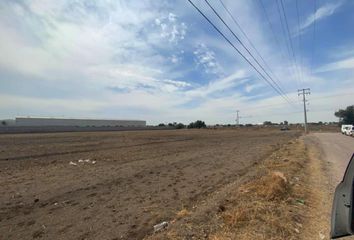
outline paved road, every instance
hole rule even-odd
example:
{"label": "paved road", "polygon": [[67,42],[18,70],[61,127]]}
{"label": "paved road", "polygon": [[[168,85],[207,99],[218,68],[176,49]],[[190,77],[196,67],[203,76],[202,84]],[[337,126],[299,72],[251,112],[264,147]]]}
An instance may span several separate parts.
{"label": "paved road", "polygon": [[338,184],[342,179],[346,168],[348,163],[354,152],[354,138],[343,135],[340,133],[311,133],[312,136],[319,146],[323,153],[324,160],[330,163],[332,167],[330,173],[331,182],[334,186]]}

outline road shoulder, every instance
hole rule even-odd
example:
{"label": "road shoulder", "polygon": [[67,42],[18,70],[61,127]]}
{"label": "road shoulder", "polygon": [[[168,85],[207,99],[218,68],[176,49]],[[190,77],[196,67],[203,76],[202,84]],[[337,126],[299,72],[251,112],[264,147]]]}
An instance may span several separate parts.
{"label": "road shoulder", "polygon": [[[320,153],[316,152],[316,148],[305,143],[306,139],[302,137],[286,143],[249,171],[245,180],[240,184],[232,184],[225,186],[205,201],[207,207],[196,206],[192,209],[184,210],[185,215],[179,216],[168,226],[167,230],[154,234],[146,239],[210,239],[214,240],[237,239],[328,239],[330,199],[329,192],[325,190],[328,183],[325,176],[326,168],[321,162]],[[214,199],[211,204],[209,199]]]}

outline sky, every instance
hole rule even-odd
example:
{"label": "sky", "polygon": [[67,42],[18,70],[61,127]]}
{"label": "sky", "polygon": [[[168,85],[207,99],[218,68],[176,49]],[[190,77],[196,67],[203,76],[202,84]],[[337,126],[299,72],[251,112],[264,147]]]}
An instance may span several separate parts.
{"label": "sky", "polygon": [[298,96],[298,89],[311,88],[311,95],[307,95],[308,121],[313,122],[338,120],[334,115],[334,111],[353,104],[354,86],[354,1],[346,0],[232,0],[209,0],[210,4],[259,63],[254,60],[214,13],[204,0],[193,1],[229,40],[258,70],[264,78],[207,22],[187,0],[174,1],[164,0],[142,0],[122,1],[117,0],[87,1],[2,0],[0,4],[0,120],[20,116],[116,119],[137,119],[146,120],[148,124],[175,122],[187,123],[200,119],[209,124],[235,124],[236,110],[240,111],[240,123],[260,123],[266,121],[280,122],[286,120],[290,122],[303,122],[302,96]]}

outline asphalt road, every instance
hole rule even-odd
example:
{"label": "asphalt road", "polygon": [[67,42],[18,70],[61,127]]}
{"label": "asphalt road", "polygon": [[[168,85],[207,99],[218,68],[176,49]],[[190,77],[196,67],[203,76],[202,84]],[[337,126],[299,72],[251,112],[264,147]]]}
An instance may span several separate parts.
{"label": "asphalt road", "polygon": [[318,146],[322,152],[324,160],[328,162],[331,166],[329,174],[331,185],[336,186],[342,179],[347,166],[354,152],[354,138],[347,136],[343,135],[340,133],[312,133],[310,136],[317,142]]}

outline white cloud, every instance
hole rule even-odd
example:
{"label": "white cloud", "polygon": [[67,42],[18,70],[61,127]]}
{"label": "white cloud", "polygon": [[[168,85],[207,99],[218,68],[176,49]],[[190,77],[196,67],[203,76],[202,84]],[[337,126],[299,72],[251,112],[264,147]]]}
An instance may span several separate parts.
{"label": "white cloud", "polygon": [[210,50],[205,44],[202,43],[197,45],[196,50],[193,52],[196,58],[196,63],[202,67],[206,73],[220,74],[222,70],[220,64],[217,62],[214,51]]}
{"label": "white cloud", "polygon": [[180,57],[176,56],[178,55],[173,54],[170,58],[172,63],[177,63],[181,60]]}
{"label": "white cloud", "polygon": [[[84,2],[75,2],[69,5],[67,1],[46,1],[35,0],[22,4],[10,0],[0,11],[0,68],[26,76],[37,85],[43,87],[34,93],[22,94],[13,90],[7,94],[0,93],[0,111],[2,115],[9,112],[54,114],[62,111],[66,116],[81,117],[137,118],[146,119],[150,123],[157,123],[161,121],[182,121],[186,123],[199,118],[210,123],[234,122],[235,116],[234,110],[238,108],[243,110],[242,115],[254,115],[250,122],[260,122],[264,120],[281,121],[285,120],[302,121],[302,114],[283,116],[287,112],[300,110],[289,110],[287,103],[278,108],[274,106],[285,101],[261,80],[254,79],[258,76],[224,40],[208,29],[206,24],[192,8],[186,8],[184,3],[169,4],[174,8],[159,8],[170,2],[142,1],[94,1],[92,6],[87,7]],[[297,85],[287,58],[281,59],[280,47],[275,44],[261,14],[256,14],[253,0],[228,1],[228,6],[250,38],[279,79],[285,90],[293,98],[297,99],[296,90],[304,86],[312,88],[317,95],[334,89],[328,86],[329,78],[316,76],[310,73],[305,54],[302,68],[305,81]],[[41,92],[46,91],[46,83],[65,89],[77,89],[78,95],[62,96],[62,98],[41,97]],[[353,65],[349,57],[344,61],[323,66],[322,71],[330,69],[349,68]],[[339,8],[325,9],[325,5],[318,9],[317,19],[324,19]],[[13,82],[0,75],[0,87],[10,85],[12,89],[21,83],[27,81],[26,77],[18,83]],[[271,109],[258,109],[251,112],[251,108],[264,104],[274,105]],[[329,99],[336,104],[346,104],[350,100]],[[325,108],[328,101],[319,102],[315,110]],[[347,85],[353,85],[353,79],[347,78]],[[333,119],[332,113],[327,113],[328,119]],[[312,119],[318,119],[317,115],[310,114]],[[307,28],[314,22],[309,21]],[[261,86],[265,87],[259,92]]]}
{"label": "white cloud", "polygon": [[312,14],[309,16],[307,18],[301,26],[300,29],[301,32],[307,28],[315,22],[330,16],[334,14],[337,9],[342,5],[344,1],[342,0],[337,0],[339,1],[330,2],[318,8],[314,14]]}
{"label": "white cloud", "polygon": [[210,94],[218,92],[232,88],[243,84],[249,81],[245,72],[245,71],[240,70],[226,77],[209,82],[207,85],[194,89],[185,92],[186,96],[193,97],[205,97],[209,95]]}
{"label": "white cloud", "polygon": [[341,60],[327,64],[324,65],[316,69],[317,74],[318,73],[322,72],[326,72],[340,70],[349,69],[353,69],[354,71],[354,57],[353,57],[342,60]]}
{"label": "white cloud", "polygon": [[264,84],[260,83],[254,83],[252,84],[247,84],[245,88],[245,90],[248,94],[249,93],[258,88],[263,87],[264,87]]}
{"label": "white cloud", "polygon": [[155,20],[155,24],[159,26],[161,30],[160,35],[162,38],[166,39],[170,42],[176,44],[185,38],[187,31],[187,25],[183,22],[178,22],[177,15],[173,14],[174,13],[169,13],[167,17],[165,16],[160,18],[156,18]]}

